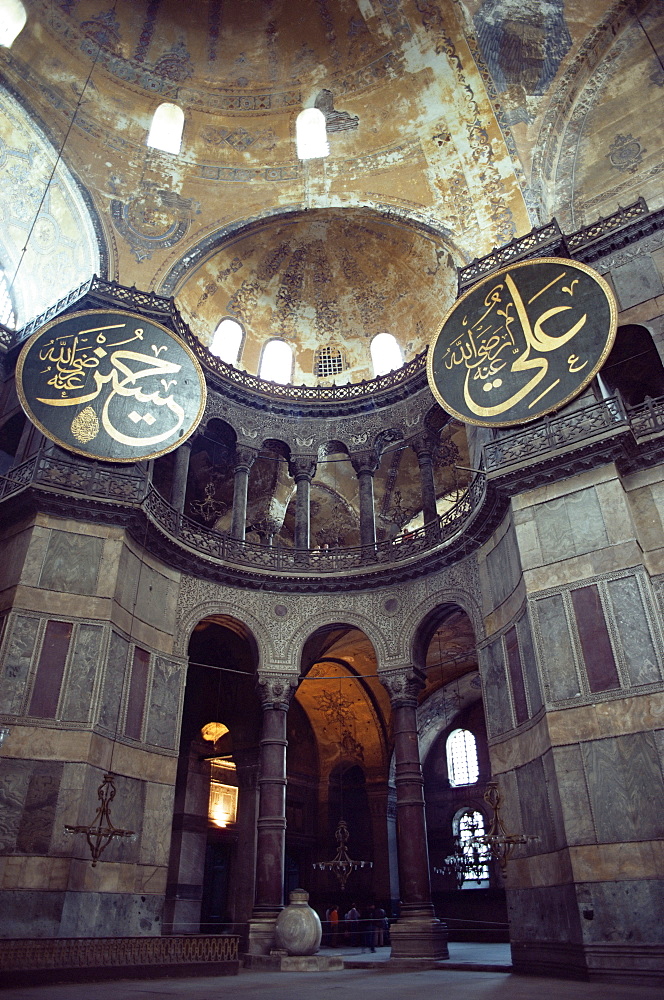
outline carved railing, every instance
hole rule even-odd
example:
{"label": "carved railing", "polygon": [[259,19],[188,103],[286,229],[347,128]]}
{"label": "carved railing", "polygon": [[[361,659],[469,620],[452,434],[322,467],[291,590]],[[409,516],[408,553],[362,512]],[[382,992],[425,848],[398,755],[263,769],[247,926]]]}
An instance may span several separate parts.
{"label": "carved railing", "polygon": [[22,464],[10,470],[0,480],[0,499],[5,499],[32,484],[53,488],[74,494],[110,501],[134,504],[141,502],[145,496],[148,484],[146,472],[137,472],[135,465],[124,468],[112,468],[94,463],[86,464],[41,451]]}
{"label": "carved railing", "polygon": [[664,432],[664,396],[655,398],[647,397],[643,403],[628,410],[628,416],[635,438],[639,441],[658,433]]}
{"label": "carved railing", "polygon": [[203,366],[231,384],[276,400],[298,403],[332,403],[353,400],[371,399],[407,384],[411,390],[417,388],[409,383],[419,378],[424,385],[426,366],[426,350],[398,369],[373,379],[342,385],[321,386],[281,385],[263,379],[234,367],[211,354],[191,332],[171,298],[106,281],[96,276],[69,293],[13,335],[13,343],[20,343],[51,319],[88,294],[101,298],[116,307],[139,312],[171,325],[182,339],[191,347]]}
{"label": "carved railing", "polygon": [[269,546],[233,539],[225,533],[208,528],[177,512],[154,488],[150,487],[142,507],[153,522],[170,537],[208,557],[244,568],[265,569],[283,572],[329,574],[333,575],[353,569],[402,562],[449,541],[463,530],[481,506],[485,495],[486,485],[484,474],[478,474],[473,481],[451,508],[435,521],[397,538],[378,542],[374,545],[345,548],[315,549],[297,549],[280,545]]}
{"label": "carved railing", "polygon": [[497,431],[498,436],[484,445],[485,468],[488,473],[530,461],[571,445],[577,445],[603,434],[629,427],[628,418],[620,398],[615,396],[582,408],[566,412],[554,417],[544,417],[539,421],[512,433]]}
{"label": "carved railing", "polygon": [[482,505],[486,489],[485,476],[479,473],[448,511],[432,522],[392,540],[383,540],[374,545],[349,548],[297,549],[280,545],[269,546],[231,538],[228,534],[211,529],[176,511],[150,483],[147,472],[131,467],[116,469],[94,463],[85,464],[42,451],[0,478],[0,500],[5,500],[33,485],[69,495],[78,495],[143,510],[152,523],[165,535],[202,556],[245,569],[270,570],[295,573],[338,574],[352,569],[400,563],[450,541],[468,525]]}
{"label": "carved railing", "polygon": [[511,241],[503,247],[494,249],[491,253],[460,268],[458,273],[459,293],[464,291],[485,276],[516,261],[540,256],[573,255],[583,259],[582,249],[649,215],[648,206],[641,196],[636,202],[569,235],[563,233],[555,218],[547,224]]}

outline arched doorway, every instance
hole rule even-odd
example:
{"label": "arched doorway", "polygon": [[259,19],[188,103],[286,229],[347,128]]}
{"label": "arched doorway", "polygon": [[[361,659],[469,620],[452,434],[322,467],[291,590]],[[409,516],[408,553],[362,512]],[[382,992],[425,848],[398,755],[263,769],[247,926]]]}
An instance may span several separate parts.
{"label": "arched doorway", "polygon": [[249,920],[254,900],[257,787],[261,709],[255,690],[257,655],[254,638],[243,623],[223,615],[205,618],[194,628],[189,645],[189,665],[186,685],[176,786],[164,928],[171,933],[211,933],[234,930]]}
{"label": "arched doorway", "polygon": [[[301,882],[310,893],[310,902],[323,917],[328,908],[336,904],[342,915],[355,903],[360,909],[374,901],[389,910],[397,862],[388,829],[389,797],[388,768],[391,751],[389,698],[377,675],[377,662],[372,643],[363,632],[346,624],[318,630],[305,645],[301,683],[289,710],[286,856],[298,860]],[[342,818],[348,824],[348,852],[354,860],[372,861],[372,867],[354,872],[343,887],[331,872],[312,867],[315,862],[331,860],[337,850],[335,832]]]}

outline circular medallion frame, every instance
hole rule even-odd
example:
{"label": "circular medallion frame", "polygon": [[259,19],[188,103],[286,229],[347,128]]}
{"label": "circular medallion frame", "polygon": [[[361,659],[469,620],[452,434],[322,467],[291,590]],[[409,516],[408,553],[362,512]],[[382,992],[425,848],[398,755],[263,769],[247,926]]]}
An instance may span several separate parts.
{"label": "circular medallion frame", "polygon": [[[189,346],[163,324],[128,311],[112,308],[83,310],[55,318],[34,333],[23,346],[16,368],[16,386],[19,399],[28,418],[49,440],[66,450],[95,460],[116,463],[128,463],[157,458],[177,448],[197,429],[206,405],[207,387],[201,366]],[[148,429],[140,436],[139,425]],[[109,353],[112,347],[123,348]]]}
{"label": "circular medallion frame", "polygon": [[[613,345],[617,327],[617,307],[612,290],[604,278],[587,265],[567,258],[547,257],[517,262],[490,274],[467,290],[447,313],[440,331],[430,345],[427,357],[427,378],[435,399],[449,413],[467,424],[492,427],[506,427],[523,425],[562,408],[584,390],[604,364]],[[473,382],[481,381],[484,398],[479,403],[470,390],[471,373]],[[541,400],[541,405],[533,412],[532,408]],[[556,352],[570,343],[557,357]]]}

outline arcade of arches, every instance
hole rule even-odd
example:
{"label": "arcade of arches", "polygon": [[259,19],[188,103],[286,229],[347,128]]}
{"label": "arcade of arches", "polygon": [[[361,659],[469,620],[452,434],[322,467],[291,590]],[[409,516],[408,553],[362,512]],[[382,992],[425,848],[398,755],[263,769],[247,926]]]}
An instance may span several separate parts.
{"label": "arcade of arches", "polygon": [[[447,933],[509,941],[516,971],[654,983],[664,976],[662,818],[664,727],[664,132],[662,124],[664,13],[658,0],[266,0],[249,4],[168,0],[0,0],[0,16],[16,30],[0,35],[0,755],[0,955],[17,939],[38,940],[45,953],[66,938],[234,936],[245,954],[270,955],[278,913],[292,888],[304,887],[317,910],[376,902],[392,915],[392,956],[429,961],[445,956]],[[426,379],[426,351],[459,293],[505,265],[539,256],[572,258],[601,272],[615,295],[619,332],[598,377],[558,412],[512,429],[466,426],[437,405]],[[117,308],[160,323],[190,344],[209,390],[200,425],[177,449],[148,461],[113,465],[62,450],[26,419],[17,396],[14,370],[23,341],[45,321],[70,312]],[[478,882],[444,873],[456,837],[492,818],[483,790],[498,783],[505,828],[534,838],[516,848],[503,873],[492,860]],[[85,836],[64,829],[92,823],[104,774],[114,774],[113,825],[133,836],[113,837],[93,867]],[[339,818],[347,821],[349,856],[368,865],[352,874],[345,889],[315,864],[333,858]],[[314,109],[322,146],[298,156],[298,118]],[[448,738],[460,730],[458,755],[450,766]]]}

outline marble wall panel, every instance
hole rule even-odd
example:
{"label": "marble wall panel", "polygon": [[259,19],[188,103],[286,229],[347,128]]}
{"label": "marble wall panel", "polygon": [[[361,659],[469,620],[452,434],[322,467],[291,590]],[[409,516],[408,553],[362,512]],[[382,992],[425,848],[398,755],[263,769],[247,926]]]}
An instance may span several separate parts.
{"label": "marble wall panel", "polygon": [[611,277],[622,311],[660,295],[664,290],[661,279],[654,262],[650,256],[640,256],[627,263],[612,268]]}
{"label": "marble wall panel", "polygon": [[124,608],[145,622],[161,630],[169,631],[173,619],[177,594],[177,587],[174,581],[159,573],[146,563],[141,564],[140,560],[125,546],[120,559],[116,599]]}
{"label": "marble wall panel", "polygon": [[154,663],[150,701],[146,731],[146,742],[162,747],[176,749],[179,730],[179,710],[181,690],[186,678],[186,668],[176,662],[157,656]]}
{"label": "marble wall panel", "polygon": [[594,551],[608,545],[609,541],[598,496],[595,488],[573,493],[564,498],[567,507],[576,555]]}
{"label": "marble wall panel", "polygon": [[28,714],[40,718],[55,718],[59,701],[63,676],[70,645],[73,623],[64,621],[48,620],[44,634]]}
{"label": "marble wall panel", "polygon": [[557,886],[550,886],[539,888],[507,890],[507,903],[510,926],[510,934],[512,942],[559,942],[567,944],[581,943],[581,932],[578,908],[573,884]]}
{"label": "marble wall panel", "polygon": [[10,854],[14,853],[25,802],[34,762],[17,760],[9,758],[0,758],[0,854]]}
{"label": "marble wall panel", "polygon": [[542,504],[538,504],[534,509],[534,516],[540,542],[540,546],[544,563],[552,563],[572,556],[576,554],[568,512],[564,497]]}
{"label": "marble wall panel", "polygon": [[590,690],[596,692],[619,688],[620,682],[598,587],[593,584],[572,590],[571,597]]}
{"label": "marble wall panel", "polygon": [[664,945],[664,879],[598,882],[578,887],[583,898],[584,908],[593,912],[593,920],[583,920],[582,925],[585,942],[590,943],[628,941],[633,944],[650,942]]}
{"label": "marble wall panel", "polygon": [[479,655],[488,727],[490,735],[495,736],[505,732],[513,728],[512,716],[504,659],[502,639],[498,639],[481,650]]}
{"label": "marble wall panel", "polygon": [[92,596],[96,593],[98,573],[103,547],[103,538],[69,532],[54,530],[51,534],[39,581],[39,587],[51,590]]}
{"label": "marble wall panel", "polygon": [[603,548],[609,544],[598,497],[594,488],[588,488],[536,506],[534,511],[544,563],[555,563],[561,560]]}
{"label": "marble wall panel", "polygon": [[157,895],[141,895],[130,893],[96,892],[68,892],[63,902],[62,913],[58,937],[96,937],[160,935],[164,897]]}
{"label": "marble wall panel", "polygon": [[635,733],[617,737],[581,743],[581,749],[598,842],[615,842],[653,839],[664,836],[664,815],[660,804],[664,801],[664,785],[657,747],[652,733]]}
{"label": "marble wall panel", "polygon": [[2,890],[0,894],[0,938],[46,938],[57,937],[65,896],[65,892],[32,890]]}
{"label": "marble wall panel", "polygon": [[61,716],[64,720],[84,722],[89,718],[96,674],[100,668],[101,656],[101,646],[103,638],[103,629],[99,626],[84,624],[78,628],[66,683],[61,710]]}
{"label": "marble wall panel", "polygon": [[141,864],[168,865],[171,836],[171,818],[173,813],[174,795],[174,790],[173,786],[148,783],[146,787],[145,806],[140,847],[140,860]]}
{"label": "marble wall panel", "polygon": [[591,844],[596,842],[596,837],[580,746],[578,744],[554,748],[553,756],[565,831],[565,840],[568,845]]}
{"label": "marble wall panel", "polygon": [[529,617],[527,612],[517,624],[517,629],[526,684],[529,700],[531,716],[535,715],[543,705],[542,694]]}
{"label": "marble wall panel", "polygon": [[514,529],[510,527],[500,541],[487,555],[487,570],[489,577],[494,608],[503,603],[516,588],[521,578],[521,567]]}
{"label": "marble wall panel", "polygon": [[6,539],[2,544],[2,559],[0,559],[0,591],[16,585],[20,580],[24,562],[29,545],[31,535],[31,531],[22,531]]}
{"label": "marble wall panel", "polygon": [[537,836],[539,840],[528,848],[528,853],[549,853],[564,845],[558,843],[549,801],[543,758],[538,758],[516,769],[516,776],[524,833]]}
{"label": "marble wall panel", "polygon": [[512,627],[505,635],[505,645],[507,657],[507,663],[510,677],[516,724],[521,725],[528,717],[528,710],[525,685],[520,650],[517,638],[516,628]]}
{"label": "marble wall panel", "polygon": [[134,647],[133,660],[131,672],[129,693],[125,725],[125,734],[136,740],[141,740],[148,679],[150,656],[147,651],[139,647]]}
{"label": "marble wall panel", "polygon": [[39,761],[34,764],[28,785],[21,819],[16,840],[16,850],[29,854],[49,854],[63,765],[61,761]]}
{"label": "marble wall panel", "polygon": [[560,595],[553,595],[536,601],[541,641],[540,655],[547,679],[550,697],[555,701],[571,698],[581,692],[563,599]]}
{"label": "marble wall panel", "polygon": [[109,645],[99,716],[99,724],[113,733],[117,731],[119,724],[119,711],[127,664],[129,649],[129,643],[121,636],[115,632],[112,632]]}
{"label": "marble wall panel", "polygon": [[607,582],[607,588],[612,604],[626,666],[632,684],[637,685],[653,683],[662,679],[640,591],[635,577],[626,577]]}
{"label": "marble wall panel", "polygon": [[9,617],[11,632],[6,643],[0,688],[0,711],[9,714],[21,714],[21,710],[26,682],[29,672],[36,641],[39,623],[37,619],[17,615]]}

